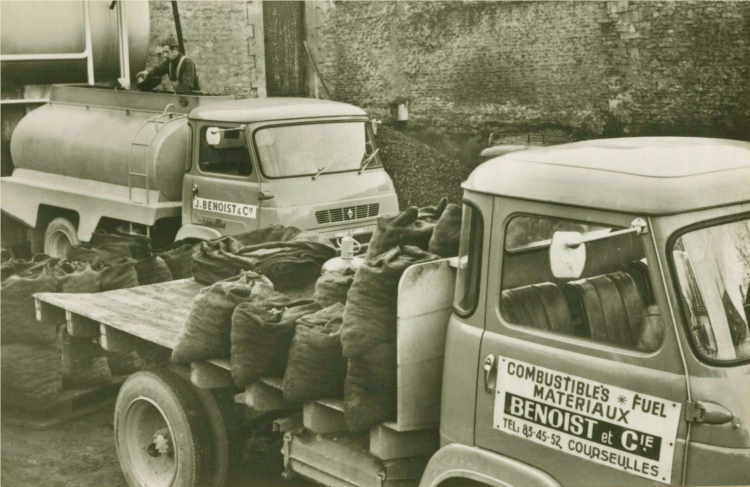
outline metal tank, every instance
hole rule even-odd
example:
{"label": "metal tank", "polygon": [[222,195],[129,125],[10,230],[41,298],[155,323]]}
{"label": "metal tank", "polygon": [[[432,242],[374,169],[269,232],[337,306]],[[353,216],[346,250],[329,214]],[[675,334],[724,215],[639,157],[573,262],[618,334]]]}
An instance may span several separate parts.
{"label": "metal tank", "polygon": [[[87,59],[58,59],[25,61],[17,60],[10,61],[8,56],[17,58],[30,55],[53,55],[59,57],[72,54],[82,54],[86,51],[85,0],[73,1],[0,1],[0,53],[4,56],[1,68],[4,83],[8,81],[18,84],[44,84],[85,82],[87,78]],[[113,1],[88,1],[95,81],[116,79],[120,74],[120,65],[117,14]],[[136,73],[145,67],[148,53],[150,30],[150,15],[148,1],[123,1],[122,5],[127,32],[131,73]]]}
{"label": "metal tank", "polygon": [[158,93],[143,93],[94,87],[54,86],[51,94],[50,103],[26,115],[16,127],[11,143],[11,152],[16,169],[24,169],[135,188],[147,188],[146,178],[136,174],[148,174],[148,201],[137,201],[143,203],[154,204],[160,201],[177,201],[181,199],[183,177],[188,161],[190,132],[186,115],[193,109],[204,104],[235,98],[214,96],[208,97]]}

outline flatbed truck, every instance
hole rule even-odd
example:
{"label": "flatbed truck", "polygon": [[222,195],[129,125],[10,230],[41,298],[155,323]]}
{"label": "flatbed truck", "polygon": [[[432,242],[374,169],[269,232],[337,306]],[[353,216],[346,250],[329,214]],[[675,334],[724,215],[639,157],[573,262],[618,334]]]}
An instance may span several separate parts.
{"label": "flatbed truck", "polygon": [[[422,487],[536,485],[737,485],[750,483],[750,337],[748,332],[750,264],[750,143],[710,139],[636,138],[584,142],[508,154],[480,165],[465,184],[463,224],[459,257],[409,267],[401,279],[398,291],[398,404],[396,417],[361,436],[346,433],[340,398],[288,405],[279,391],[279,378],[264,378],[242,390],[235,389],[225,360],[192,363],[189,369],[172,366],[133,374],[122,387],[115,412],[115,436],[121,465],[129,485],[222,485],[231,445],[219,393],[248,408],[250,416],[272,411],[302,411],[302,421],[292,414],[275,422],[285,436],[283,451],[287,476],[300,475],[324,485],[368,487],[418,485]],[[92,295],[37,294],[38,318],[53,325],[63,323],[72,335],[97,339],[106,350],[138,350],[153,357],[167,359],[200,286],[190,279]]]}

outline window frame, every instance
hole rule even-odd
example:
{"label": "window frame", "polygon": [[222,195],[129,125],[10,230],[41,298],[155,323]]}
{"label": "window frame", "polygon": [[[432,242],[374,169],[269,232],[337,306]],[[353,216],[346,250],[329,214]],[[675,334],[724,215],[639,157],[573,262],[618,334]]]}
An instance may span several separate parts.
{"label": "window frame", "polygon": [[[471,317],[477,311],[481,296],[481,280],[485,248],[484,241],[486,234],[486,224],[484,216],[478,204],[467,199],[463,199],[462,204],[468,207],[479,216],[481,226],[478,232],[470,232],[470,238],[478,237],[479,249],[479,255],[477,256],[478,268],[474,276],[469,276],[474,279],[467,288],[467,294],[472,285],[476,288],[476,294],[471,307],[467,309],[461,308],[458,304],[459,297],[455,296],[452,304],[453,312],[458,316],[464,319]],[[456,286],[458,285],[458,267],[459,263],[457,261]],[[457,258],[460,259],[460,252]]]}
{"label": "window frame", "polygon": [[750,363],[750,357],[730,361],[713,359],[702,354],[695,343],[689,326],[690,322],[682,295],[682,289],[679,282],[673,251],[677,240],[688,233],[706,228],[739,221],[750,218],[750,212],[741,212],[741,213],[704,220],[678,229],[669,236],[664,249],[670,273],[670,282],[673,288],[672,290],[676,298],[679,315],[682,321],[682,328],[694,357],[701,362],[712,366],[726,368],[746,365]]}
{"label": "window frame", "polygon": [[[378,149],[377,142],[367,119],[323,119],[321,120],[293,121],[280,123],[259,125],[253,128],[249,136],[252,147],[253,154],[258,163],[258,167],[263,178],[270,180],[279,180],[297,178],[309,178],[315,175],[314,173],[286,176],[269,176],[265,173],[263,162],[260,156],[255,140],[256,133],[261,130],[275,128],[291,126],[314,125],[341,123],[363,123],[366,133],[365,137],[369,136],[372,141],[373,152]],[[372,169],[384,169],[379,152],[365,170],[366,173]],[[324,171],[323,175],[339,174],[343,173],[356,172],[360,170],[360,168],[337,171]]]}
{"label": "window frame", "polygon": [[[253,158],[252,150],[249,144],[248,135],[248,129],[247,124],[228,122],[215,122],[207,121],[198,125],[194,128],[198,133],[196,140],[196,165],[197,169],[201,175],[205,175],[211,177],[222,177],[241,180],[255,177],[256,170]],[[204,131],[213,126],[221,128],[237,128],[243,125],[246,127],[244,131],[240,130],[243,134],[245,138],[245,145],[248,155],[248,162],[250,166],[250,173],[246,175],[231,174],[211,171],[204,168],[201,162],[201,144]]]}

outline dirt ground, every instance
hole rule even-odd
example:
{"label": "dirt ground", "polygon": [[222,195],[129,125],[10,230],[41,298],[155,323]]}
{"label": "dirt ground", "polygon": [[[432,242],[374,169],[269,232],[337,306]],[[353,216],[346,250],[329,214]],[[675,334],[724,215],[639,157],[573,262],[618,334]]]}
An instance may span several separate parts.
{"label": "dirt ground", "polygon": [[[111,487],[128,487],[122,474],[115,452],[113,423],[114,405],[88,416],[44,431],[36,431],[2,423],[1,446],[0,484],[4,487],[88,487],[92,486]],[[298,479],[287,482],[282,479],[283,461],[279,445],[268,442],[265,451],[250,451],[243,454],[245,461],[233,474],[227,487],[307,487],[313,485]]]}

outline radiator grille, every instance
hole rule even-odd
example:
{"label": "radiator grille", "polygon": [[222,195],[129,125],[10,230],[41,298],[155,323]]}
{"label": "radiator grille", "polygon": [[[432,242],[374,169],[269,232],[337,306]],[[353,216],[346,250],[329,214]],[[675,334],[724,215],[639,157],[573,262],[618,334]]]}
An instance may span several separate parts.
{"label": "radiator grille", "polygon": [[378,216],[379,212],[379,203],[374,203],[372,204],[316,211],[316,217],[318,224],[324,224],[347,221],[373,217]]}

